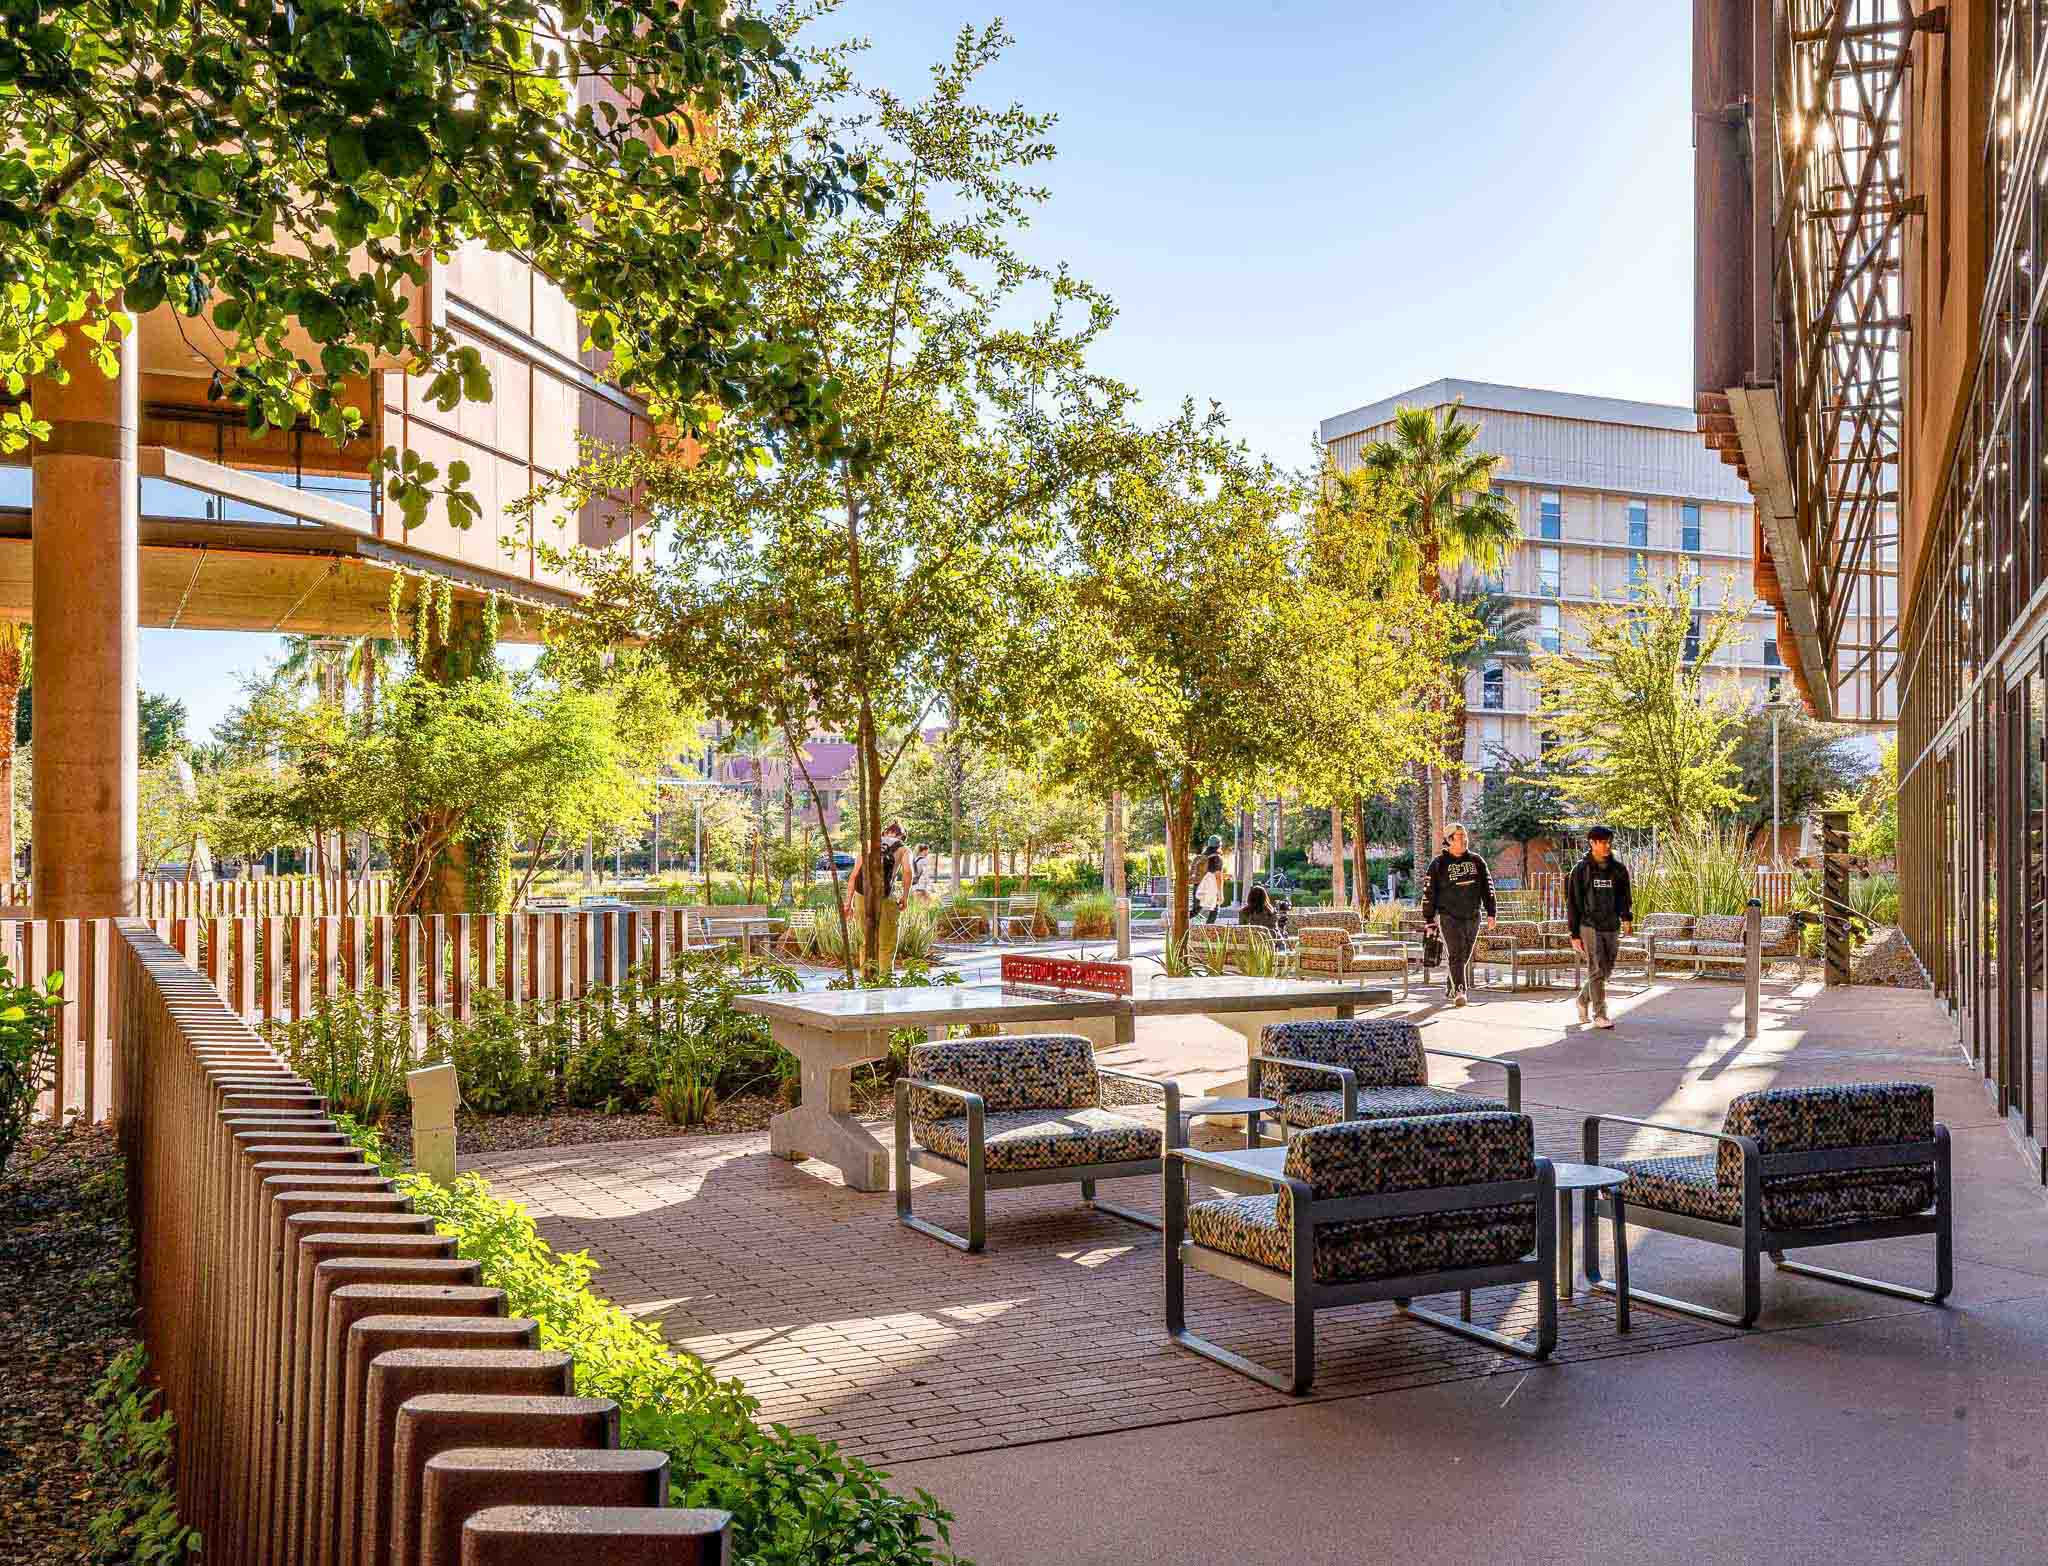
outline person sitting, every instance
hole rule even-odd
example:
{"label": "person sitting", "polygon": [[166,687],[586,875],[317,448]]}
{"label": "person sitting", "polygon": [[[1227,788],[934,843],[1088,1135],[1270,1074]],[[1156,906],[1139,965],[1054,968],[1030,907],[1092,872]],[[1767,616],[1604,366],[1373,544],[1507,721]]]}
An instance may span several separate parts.
{"label": "person sitting", "polygon": [[1277,931],[1280,927],[1279,917],[1270,901],[1266,886],[1256,884],[1249,889],[1239,921],[1241,925],[1260,927],[1272,931]]}

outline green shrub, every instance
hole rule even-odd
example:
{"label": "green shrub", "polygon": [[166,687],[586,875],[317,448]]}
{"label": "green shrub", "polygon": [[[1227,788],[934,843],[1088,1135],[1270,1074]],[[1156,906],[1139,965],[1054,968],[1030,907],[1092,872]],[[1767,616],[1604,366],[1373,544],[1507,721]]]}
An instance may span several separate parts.
{"label": "green shrub", "polygon": [[57,1013],[62,1004],[63,974],[52,973],[42,986],[15,983],[8,960],[0,955],[0,1174],[4,1171],[36,1111],[39,1097],[57,1086]]}
{"label": "green shrub", "polygon": [[539,1004],[510,1005],[496,991],[484,990],[473,993],[472,1016],[468,1021],[436,1016],[431,1028],[446,1039],[446,1054],[456,1068],[460,1095],[464,1106],[481,1115],[540,1114],[555,1102],[569,1053],[572,1029],[564,1008]]}
{"label": "green shrub", "polygon": [[406,1099],[405,1074],[423,1061],[441,1058],[438,1046],[421,1051],[415,1035],[415,1019],[400,1007],[390,990],[373,988],[358,992],[343,991],[319,996],[309,1016],[287,1023],[267,1022],[261,1031],[295,1071],[312,1083],[331,1104],[352,1116],[375,1125]]}
{"label": "green shrub", "polygon": [[96,1561],[132,1563],[136,1566],[173,1566],[201,1555],[200,1533],[182,1524],[176,1509],[174,1424],[170,1413],[153,1413],[159,1394],[146,1384],[146,1352],[139,1343],[114,1360],[92,1394],[89,1408],[93,1418],[81,1431],[80,1440],[87,1463],[97,1477],[92,1491],[103,1501],[87,1523]]}
{"label": "green shrub", "polygon": [[1114,900],[1106,894],[1098,893],[1077,898],[1071,905],[1069,911],[1072,921],[1072,935],[1074,939],[1107,938],[1114,935]]}
{"label": "green shrub", "polygon": [[[447,1188],[419,1175],[403,1176],[403,1190],[442,1233],[455,1239],[459,1256],[478,1262],[483,1284],[505,1290],[508,1314],[534,1319],[541,1348],[571,1354],[579,1395],[611,1398],[620,1405],[621,1446],[665,1451],[671,1459],[671,1504],[727,1510],[733,1515],[735,1558],[742,1566],[825,1566],[858,1561],[873,1566],[914,1566],[959,1560],[949,1549],[951,1515],[922,1489],[905,1498],[888,1489],[883,1474],[845,1456],[829,1441],[754,1421],[759,1405],[737,1380],[718,1380],[702,1362],[666,1344],[653,1324],[635,1318],[591,1292],[595,1264],[583,1253],[558,1254],[539,1238],[532,1220],[520,1205],[494,1196],[480,1176],[468,1172]],[[349,1127],[367,1153],[394,1175],[373,1132]]]}

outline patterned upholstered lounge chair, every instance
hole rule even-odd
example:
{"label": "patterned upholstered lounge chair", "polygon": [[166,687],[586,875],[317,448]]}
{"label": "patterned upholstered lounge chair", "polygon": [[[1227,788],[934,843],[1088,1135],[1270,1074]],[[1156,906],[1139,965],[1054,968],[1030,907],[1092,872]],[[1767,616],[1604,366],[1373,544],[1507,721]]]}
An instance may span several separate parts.
{"label": "patterned upholstered lounge chair", "polygon": [[[1281,1174],[1253,1174],[1192,1148],[1173,1148],[1166,1163],[1166,1318],[1172,1341],[1291,1395],[1308,1391],[1315,1371],[1315,1311],[1388,1298],[1423,1321],[1526,1357],[1546,1358],[1557,1335],[1555,1179],[1549,1161],[1533,1157],[1532,1124],[1526,1115],[1490,1112],[1417,1117],[1328,1126],[1304,1132],[1290,1141]],[[1186,1330],[1185,1268],[1190,1265],[1292,1305],[1292,1352],[1289,1372],[1277,1373]],[[1540,1320],[1534,1340],[1515,1340],[1471,1323],[1471,1291],[1479,1288],[1535,1281]],[[1412,1298],[1454,1290],[1462,1294],[1458,1318],[1414,1308]],[[1252,1193],[1188,1203],[1189,1173],[1206,1183]]]}
{"label": "patterned upholstered lounge chair", "polygon": [[[1298,1129],[1342,1122],[1520,1108],[1520,1066],[1516,1063],[1449,1049],[1424,1047],[1419,1026],[1402,1018],[1285,1022],[1263,1028],[1258,1052],[1249,1061],[1247,1090],[1252,1096],[1273,1098],[1282,1105],[1277,1117],[1287,1128]],[[1427,1059],[1431,1055],[1500,1067],[1507,1075],[1507,1102],[1429,1085]]]}
{"label": "patterned upholstered lounge chair", "polygon": [[1410,991],[1410,960],[1399,943],[1356,939],[1337,927],[1313,925],[1301,928],[1294,955],[1296,972],[1303,978],[1343,979],[1369,975],[1399,976],[1404,999]]}
{"label": "patterned upholstered lounge chair", "polygon": [[[1741,1095],[1731,1104],[1719,1134],[1605,1114],[1586,1118],[1584,1134],[1585,1161],[1600,1164],[1599,1128],[1603,1123],[1642,1126],[1712,1140],[1716,1150],[1705,1155],[1608,1161],[1630,1177],[1612,1195],[1602,1194],[1597,1208],[1615,1224],[1616,1279],[1602,1281],[1592,1212],[1587,1220],[1586,1267],[1594,1286],[1737,1327],[1752,1326],[1760,1310],[1760,1256],[1767,1252],[1781,1270],[1926,1303],[1940,1304],[1952,1287],[1952,1194],[1948,1127],[1933,1121],[1933,1089],[1918,1083],[1870,1083],[1766,1090]],[[1629,1224],[1725,1244],[1742,1252],[1743,1308],[1738,1315],[1630,1287],[1625,1234]],[[1784,1251],[1919,1234],[1935,1237],[1935,1288],[1920,1290],[1785,1260]]]}
{"label": "patterned upholstered lounge chair", "polygon": [[[1086,1037],[1050,1034],[987,1037],[917,1045],[910,1052],[908,1072],[895,1083],[895,1180],[898,1217],[906,1226],[972,1253],[985,1248],[987,1191],[1078,1181],[1085,1203],[1155,1230],[1161,1222],[1152,1215],[1095,1200],[1096,1181],[1160,1174],[1164,1150],[1181,1140],[1178,1084],[1100,1068]],[[968,1184],[969,1233],[963,1237],[913,1215],[910,1170],[913,1165]],[[1163,1128],[1123,1111],[1154,1103],[1163,1110]]]}

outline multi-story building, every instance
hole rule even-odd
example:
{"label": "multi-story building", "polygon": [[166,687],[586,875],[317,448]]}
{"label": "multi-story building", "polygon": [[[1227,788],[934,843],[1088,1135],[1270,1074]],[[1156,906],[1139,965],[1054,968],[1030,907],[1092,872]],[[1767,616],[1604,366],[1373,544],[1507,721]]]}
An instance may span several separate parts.
{"label": "multi-story building", "polygon": [[1821,703],[1855,673],[1864,654],[1832,629],[1868,579],[1893,571],[1903,612],[1898,639],[1875,660],[1899,693],[1899,870],[1902,928],[1955,1018],[1995,1106],[2044,1178],[2048,1178],[2048,895],[2048,476],[2042,422],[2048,399],[2048,286],[2038,259],[2048,208],[2047,11],[2017,0],[1927,6],[1896,0],[1695,0],[1696,279],[1695,382],[1702,432],[1746,476],[1771,523],[1788,610],[1817,632],[1805,679]]}
{"label": "multi-story building", "polygon": [[[1752,584],[1755,527],[1750,493],[1739,477],[1700,445],[1693,411],[1682,407],[1448,379],[1423,385],[1323,421],[1320,435],[1333,461],[1345,469],[1358,465],[1367,446],[1390,435],[1397,408],[1461,406],[1460,417],[1479,426],[1478,447],[1503,458],[1495,483],[1520,517],[1523,538],[1497,586],[1532,611],[1534,644],[1550,651],[1569,642],[1587,605],[1625,598],[1639,585],[1680,574],[1692,576],[1702,616],[1727,603],[1749,607],[1742,634],[1725,645],[1717,660],[1750,703],[1772,700],[1787,672],[1775,610],[1757,599]],[[1541,753],[1533,675],[1526,662],[1491,662],[1468,678],[1465,760],[1482,770],[1500,753],[1532,759]]]}

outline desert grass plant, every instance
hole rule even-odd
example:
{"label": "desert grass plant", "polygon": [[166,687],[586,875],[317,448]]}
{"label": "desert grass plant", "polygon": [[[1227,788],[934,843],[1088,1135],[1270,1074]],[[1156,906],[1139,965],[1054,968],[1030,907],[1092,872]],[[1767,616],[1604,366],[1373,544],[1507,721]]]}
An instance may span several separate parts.
{"label": "desert grass plant", "polygon": [[1114,935],[1114,900],[1106,894],[1096,893],[1077,897],[1070,905],[1069,912],[1072,922],[1071,934],[1074,939],[1107,939]]}
{"label": "desert grass plant", "polygon": [[482,1284],[505,1290],[507,1313],[536,1321],[540,1348],[570,1354],[579,1395],[610,1398],[619,1404],[621,1447],[665,1451],[671,1459],[671,1505],[725,1509],[733,1516],[734,1560],[741,1566],[929,1566],[960,1561],[950,1548],[951,1514],[923,1489],[902,1496],[887,1486],[886,1475],[846,1456],[831,1442],[756,1420],[759,1404],[737,1380],[719,1380],[702,1362],[666,1343],[653,1323],[634,1318],[592,1291],[596,1265],[583,1253],[557,1253],[541,1239],[523,1207],[495,1195],[479,1175],[467,1172],[450,1187],[402,1170],[386,1158],[375,1130],[348,1124],[351,1134],[443,1235],[454,1238],[459,1256],[478,1262]]}
{"label": "desert grass plant", "polygon": [[1747,848],[1740,827],[1698,823],[1663,835],[1657,857],[1639,866],[1631,865],[1634,908],[1638,920],[1652,912],[1684,913],[1696,916],[1741,914],[1754,893],[1757,861]]}
{"label": "desert grass plant", "polygon": [[63,1002],[64,975],[54,972],[41,985],[15,982],[8,959],[0,955],[0,1175],[4,1171],[35,1114],[40,1097],[56,1087],[58,1046],[57,1017]]}
{"label": "desert grass plant", "polygon": [[389,989],[371,988],[359,992],[341,991],[318,995],[310,1014],[287,1023],[267,1022],[261,1030],[294,1070],[311,1082],[331,1104],[357,1119],[377,1125],[405,1100],[405,1074],[425,1060],[440,1058],[439,1047],[422,1048],[414,1015],[402,1007]]}

